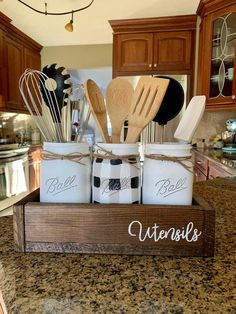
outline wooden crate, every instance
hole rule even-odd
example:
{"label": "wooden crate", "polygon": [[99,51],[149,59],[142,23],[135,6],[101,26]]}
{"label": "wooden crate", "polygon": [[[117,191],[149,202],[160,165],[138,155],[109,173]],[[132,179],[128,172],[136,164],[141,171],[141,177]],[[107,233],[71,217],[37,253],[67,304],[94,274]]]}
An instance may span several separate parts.
{"label": "wooden crate", "polygon": [[36,190],[14,206],[14,238],[16,250],[22,252],[55,252],[119,254],[183,256],[214,256],[215,225],[215,212],[202,198],[194,196],[192,206],[143,205],[77,204],[39,203],[39,191]]}

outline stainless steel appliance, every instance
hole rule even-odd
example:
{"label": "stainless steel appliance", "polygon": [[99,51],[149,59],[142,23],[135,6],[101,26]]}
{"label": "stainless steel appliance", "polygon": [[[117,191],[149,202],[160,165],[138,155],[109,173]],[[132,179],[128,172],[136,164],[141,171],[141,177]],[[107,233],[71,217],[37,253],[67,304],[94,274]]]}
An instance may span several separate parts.
{"label": "stainless steel appliance", "polygon": [[6,198],[6,185],[5,170],[5,166],[1,164],[0,165],[0,201]]}
{"label": "stainless steel appliance", "polygon": [[[0,211],[6,208],[11,206],[27,194],[28,194],[29,188],[29,172],[28,155],[27,153],[30,147],[26,147],[18,146],[18,144],[11,144],[9,145],[0,145]],[[16,195],[8,196],[7,193],[7,185],[6,168],[7,164],[12,163],[17,160],[21,160],[22,161],[23,171],[24,173],[27,190],[26,192],[23,192]]]}
{"label": "stainless steel appliance", "polygon": [[17,144],[6,144],[0,145],[0,160],[3,159],[16,156],[19,156],[28,152],[29,148],[29,146],[23,146],[16,143]]}

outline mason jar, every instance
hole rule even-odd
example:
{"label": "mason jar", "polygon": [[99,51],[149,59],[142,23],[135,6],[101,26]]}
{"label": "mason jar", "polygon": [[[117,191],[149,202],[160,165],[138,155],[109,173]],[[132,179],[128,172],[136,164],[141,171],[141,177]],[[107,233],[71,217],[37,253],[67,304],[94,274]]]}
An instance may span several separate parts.
{"label": "mason jar", "polygon": [[139,144],[121,144],[99,143],[95,147],[92,175],[92,200],[96,203],[120,203],[125,204],[140,203],[141,189],[140,171]]}
{"label": "mason jar", "polygon": [[142,196],[143,204],[153,204],[192,205],[193,176],[193,164],[191,158],[191,144],[169,143],[165,143],[163,144],[147,144],[145,148],[145,153],[143,169],[143,175]]}
{"label": "mason jar", "polygon": [[40,201],[43,202],[76,203],[89,203],[91,200],[91,159],[89,147],[88,143],[78,143],[74,142],[64,143],[53,143],[45,142],[43,146],[41,167],[40,186]]}

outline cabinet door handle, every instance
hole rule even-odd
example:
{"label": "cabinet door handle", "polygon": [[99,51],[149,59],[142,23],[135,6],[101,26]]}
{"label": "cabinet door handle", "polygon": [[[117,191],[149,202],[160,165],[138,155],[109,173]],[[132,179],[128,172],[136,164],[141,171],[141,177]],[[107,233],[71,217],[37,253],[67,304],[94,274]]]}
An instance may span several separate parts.
{"label": "cabinet door handle", "polygon": [[232,95],[232,96],[233,101],[236,97],[235,95]]}
{"label": "cabinet door handle", "polygon": [[152,64],[149,64],[149,68],[153,67],[152,66]]}
{"label": "cabinet door handle", "polygon": [[155,62],[154,67],[157,67],[157,64]]}
{"label": "cabinet door handle", "polygon": [[203,163],[201,161],[197,161],[197,165],[198,163],[199,165]]}

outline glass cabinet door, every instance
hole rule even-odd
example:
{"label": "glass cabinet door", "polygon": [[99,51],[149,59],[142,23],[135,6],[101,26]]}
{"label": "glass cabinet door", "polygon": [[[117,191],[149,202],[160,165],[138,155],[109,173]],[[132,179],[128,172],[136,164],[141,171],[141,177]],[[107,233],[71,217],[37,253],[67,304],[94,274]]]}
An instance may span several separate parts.
{"label": "glass cabinet door", "polygon": [[211,69],[210,82],[210,92],[209,94],[210,98],[218,98],[231,96],[232,98],[233,92],[233,88],[234,68],[235,64],[236,30],[236,13],[230,13],[216,19],[213,23],[212,40]]}

